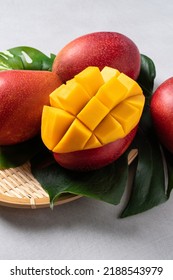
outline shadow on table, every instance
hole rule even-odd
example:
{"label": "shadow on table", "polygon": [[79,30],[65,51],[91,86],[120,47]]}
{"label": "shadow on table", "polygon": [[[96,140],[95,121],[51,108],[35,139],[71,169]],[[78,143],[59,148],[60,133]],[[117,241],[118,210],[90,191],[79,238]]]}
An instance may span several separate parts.
{"label": "shadow on table", "polygon": [[53,210],[49,208],[35,209],[36,210],[28,209],[18,209],[3,207],[0,208],[0,219],[3,219],[5,223],[9,223],[11,227],[12,226],[22,230],[28,230],[33,232],[50,230],[51,228],[55,229],[77,227],[81,226],[80,227],[89,229],[94,227],[96,231],[104,231],[108,233],[113,232],[120,232],[125,235],[132,235],[137,229],[136,225],[132,221],[133,218],[123,219],[118,219],[119,211],[120,213],[119,206],[115,206],[99,201],[95,201],[94,199],[82,198],[77,200],[60,206],[55,206]]}

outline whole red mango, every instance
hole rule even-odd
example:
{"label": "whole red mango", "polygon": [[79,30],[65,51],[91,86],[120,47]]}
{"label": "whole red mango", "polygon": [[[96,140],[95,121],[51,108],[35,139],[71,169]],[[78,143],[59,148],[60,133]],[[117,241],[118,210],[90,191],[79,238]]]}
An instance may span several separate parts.
{"label": "whole red mango", "polygon": [[61,83],[57,75],[54,73],[47,71],[18,70],[10,70],[8,71],[1,71],[0,74],[0,145],[7,145],[16,144],[27,140],[33,137],[40,131],[41,123],[41,117],[42,113],[43,105],[49,104],[49,94],[58,87]]}
{"label": "whole red mango", "polygon": [[104,66],[108,66],[117,69],[130,77],[135,80],[136,80],[139,74],[141,61],[139,51],[137,47],[133,41],[124,35],[116,32],[95,32],[77,38],[66,45],[57,55],[54,61],[53,66],[53,72],[57,73],[61,80],[64,82],[73,78],[77,74],[87,67],[90,66],[97,66],[102,70]]}
{"label": "whole red mango", "polygon": [[161,142],[172,154],[173,152],[173,76],[165,81],[157,88],[152,97],[151,104],[151,114],[156,131]]}

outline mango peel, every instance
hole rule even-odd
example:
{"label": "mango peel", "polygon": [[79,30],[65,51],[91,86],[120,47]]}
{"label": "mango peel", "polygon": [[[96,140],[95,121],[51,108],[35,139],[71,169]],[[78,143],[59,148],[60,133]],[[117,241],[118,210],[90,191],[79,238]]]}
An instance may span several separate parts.
{"label": "mango peel", "polygon": [[44,106],[42,116],[41,134],[43,142],[47,148],[55,153],[66,153],[70,152],[97,148],[125,137],[138,123],[142,114],[145,100],[142,90],[138,83],[126,75],[113,68],[106,66],[101,72],[98,67],[93,66],[89,66],[70,80],[53,91],[50,95],[50,106]]}

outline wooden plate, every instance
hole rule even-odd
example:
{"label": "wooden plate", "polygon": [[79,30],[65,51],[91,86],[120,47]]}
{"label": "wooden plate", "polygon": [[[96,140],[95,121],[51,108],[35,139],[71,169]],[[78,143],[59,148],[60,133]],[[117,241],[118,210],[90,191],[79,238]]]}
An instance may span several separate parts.
{"label": "wooden plate", "polygon": [[[38,182],[32,175],[30,169],[30,165],[31,164],[27,163],[19,167],[2,170],[0,170],[0,205],[5,206],[17,208],[30,208],[34,209],[39,208],[48,207],[50,206],[49,197],[45,190],[41,186]],[[70,202],[77,199],[82,196],[67,194],[61,197],[55,205],[59,205]],[[137,155],[137,150],[135,149],[129,153],[128,160],[129,165]]]}

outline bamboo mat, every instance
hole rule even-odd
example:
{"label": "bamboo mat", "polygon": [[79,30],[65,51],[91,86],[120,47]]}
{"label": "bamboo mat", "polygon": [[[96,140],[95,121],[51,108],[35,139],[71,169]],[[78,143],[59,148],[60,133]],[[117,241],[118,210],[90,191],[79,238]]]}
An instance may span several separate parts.
{"label": "bamboo mat", "polygon": [[[50,205],[49,197],[46,191],[42,187],[36,179],[32,176],[29,163],[25,163],[25,164],[19,167],[2,170],[0,170],[0,205],[5,206],[17,208],[30,208],[34,209],[39,208],[49,207]],[[77,199],[82,196],[73,195],[69,194],[70,195],[65,195],[61,197],[55,205],[60,205]],[[129,165],[134,159],[137,155],[137,150],[135,149],[129,153],[128,160]]]}

